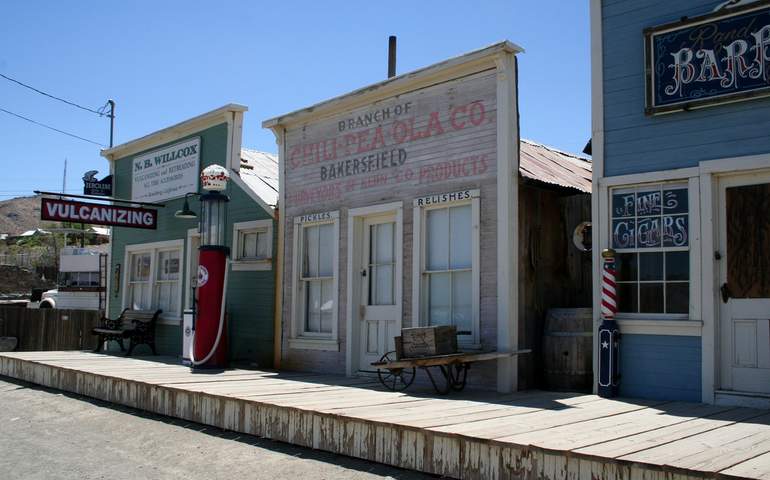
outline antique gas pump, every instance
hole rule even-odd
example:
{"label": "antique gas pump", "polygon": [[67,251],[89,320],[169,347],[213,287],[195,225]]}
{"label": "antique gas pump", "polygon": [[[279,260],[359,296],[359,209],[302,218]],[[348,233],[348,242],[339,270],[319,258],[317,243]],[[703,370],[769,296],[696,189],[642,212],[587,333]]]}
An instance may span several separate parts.
{"label": "antique gas pump", "polygon": [[225,368],[227,359],[225,313],[225,304],[224,297],[226,293],[229,249],[225,244],[225,227],[226,207],[229,200],[228,196],[222,193],[226,188],[229,174],[226,169],[218,165],[213,165],[204,169],[201,175],[202,188],[207,192],[200,196],[201,214],[199,227],[200,237],[198,279],[198,298],[194,331],[192,342],[191,357],[192,368]]}
{"label": "antique gas pump", "polygon": [[599,328],[598,336],[599,348],[599,371],[598,394],[603,397],[617,397],[620,374],[619,369],[619,351],[620,333],[614,317],[617,309],[615,250],[605,248],[602,252],[602,282],[601,305],[602,322]]}

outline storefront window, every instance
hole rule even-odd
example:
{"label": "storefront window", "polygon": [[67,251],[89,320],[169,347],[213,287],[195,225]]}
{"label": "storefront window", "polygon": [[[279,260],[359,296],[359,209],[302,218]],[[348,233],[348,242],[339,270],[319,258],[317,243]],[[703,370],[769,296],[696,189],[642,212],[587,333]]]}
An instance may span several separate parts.
{"label": "storefront window", "polygon": [[[181,318],[181,296],[182,292],[181,283],[181,262],[182,242],[159,242],[162,244],[149,244],[127,247],[129,267],[125,306],[132,309],[145,310],[161,309],[163,317],[173,319]],[[180,244],[171,248],[168,243]]]}
{"label": "storefront window", "polygon": [[303,237],[302,273],[300,278],[305,295],[304,322],[304,333],[331,334],[333,329],[334,297],[333,287],[334,273],[333,259],[335,258],[334,251],[334,229],[332,223],[306,226],[301,229]]}
{"label": "storefront window", "polygon": [[621,313],[688,314],[689,309],[690,267],[690,248],[688,190],[686,184],[658,184],[629,188],[612,189],[611,216],[611,247],[617,251],[617,282],[618,308]]}
{"label": "storefront window", "polygon": [[472,240],[474,230],[472,226],[472,209],[470,204],[432,209],[426,212],[425,266],[424,270],[427,323],[431,325],[455,325],[459,335],[468,336],[473,334]]}
{"label": "storefront window", "polygon": [[168,314],[179,315],[179,299],[177,294],[179,285],[180,275],[180,250],[167,250],[158,252],[158,269],[155,284],[155,295],[157,308],[161,309]]}
{"label": "storefront window", "polygon": [[150,276],[151,256],[150,252],[132,254],[130,263],[131,267],[128,289],[129,288],[128,296],[130,303],[130,309],[142,310],[150,308]]}

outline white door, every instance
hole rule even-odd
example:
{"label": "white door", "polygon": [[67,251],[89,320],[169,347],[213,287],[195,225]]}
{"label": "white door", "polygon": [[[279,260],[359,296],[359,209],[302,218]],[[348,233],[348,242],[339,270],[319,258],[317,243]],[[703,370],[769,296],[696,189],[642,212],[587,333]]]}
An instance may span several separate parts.
{"label": "white door", "polygon": [[360,246],[361,258],[360,266],[361,294],[359,307],[360,315],[360,353],[359,370],[372,370],[371,363],[379,360],[385,353],[394,350],[394,337],[399,334],[399,320],[400,310],[398,290],[400,283],[400,264],[397,253],[396,219],[394,214],[365,217],[363,224],[363,233]]}
{"label": "white door", "polygon": [[736,176],[719,180],[719,220],[720,288],[718,293],[720,309],[721,373],[722,389],[758,393],[770,393],[770,172],[765,173]]}

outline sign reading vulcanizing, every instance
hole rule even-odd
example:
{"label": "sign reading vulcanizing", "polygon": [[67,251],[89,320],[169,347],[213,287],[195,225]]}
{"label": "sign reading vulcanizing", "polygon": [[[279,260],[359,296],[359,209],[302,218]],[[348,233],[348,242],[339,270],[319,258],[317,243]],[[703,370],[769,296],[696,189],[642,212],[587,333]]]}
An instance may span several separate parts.
{"label": "sign reading vulcanizing", "polygon": [[157,211],[151,209],[123,206],[107,205],[49,198],[43,197],[41,201],[41,220],[61,221],[102,225],[146,229],[157,229]]}
{"label": "sign reading vulcanizing", "polygon": [[285,185],[286,205],[291,216],[304,213],[307,206],[327,206],[332,209],[340,205],[364,205],[380,198],[412,198],[453,187],[476,186],[479,181],[494,178],[496,167],[496,76],[490,72],[481,72],[471,76],[393,97],[333,116],[288,129],[286,137]]}
{"label": "sign reading vulcanizing", "polygon": [[770,95],[770,2],[762,1],[754,4],[722,10],[718,12],[691,19],[651,28],[645,31],[647,83],[647,97],[646,114],[661,113],[762,96]]}
{"label": "sign reading vulcanizing", "polygon": [[200,157],[200,138],[196,138],[179,143],[148,153],[135,157],[132,162],[132,200],[155,202],[183,196],[189,192],[197,192]]}

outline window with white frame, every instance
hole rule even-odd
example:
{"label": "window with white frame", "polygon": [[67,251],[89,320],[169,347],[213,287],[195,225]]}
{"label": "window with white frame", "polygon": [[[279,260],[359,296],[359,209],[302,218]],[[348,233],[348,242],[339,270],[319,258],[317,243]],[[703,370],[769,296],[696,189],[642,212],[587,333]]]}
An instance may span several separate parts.
{"label": "window with white frame", "polygon": [[479,219],[478,192],[472,198],[465,201],[440,204],[419,209],[415,214],[419,216],[422,249],[420,258],[419,301],[421,323],[425,325],[453,325],[457,327],[458,339],[463,343],[478,343],[479,249]]}
{"label": "window with white frame", "polygon": [[334,298],[334,226],[331,222],[322,224],[303,226],[301,230],[302,234],[302,264],[300,280],[301,284],[300,291],[304,293],[303,324],[303,334],[316,334],[331,335],[333,327],[334,312],[336,308]]}
{"label": "window with white frame", "polygon": [[170,319],[177,319],[181,317],[182,290],[182,269],[181,260],[183,241],[179,240],[145,245],[132,245],[126,248],[127,263],[131,269],[127,274],[127,285],[124,302],[126,308],[146,310],[153,309],[163,309],[162,317]]}
{"label": "window with white frame", "polygon": [[611,200],[610,245],[617,253],[616,257],[618,309],[619,313],[686,315],[689,311],[690,287],[690,251],[688,187],[686,183],[664,183],[611,189]]}
{"label": "window with white frame", "polygon": [[270,264],[272,259],[272,247],[273,241],[272,220],[261,220],[257,221],[234,223],[233,245],[234,269],[263,269],[270,268]]}

